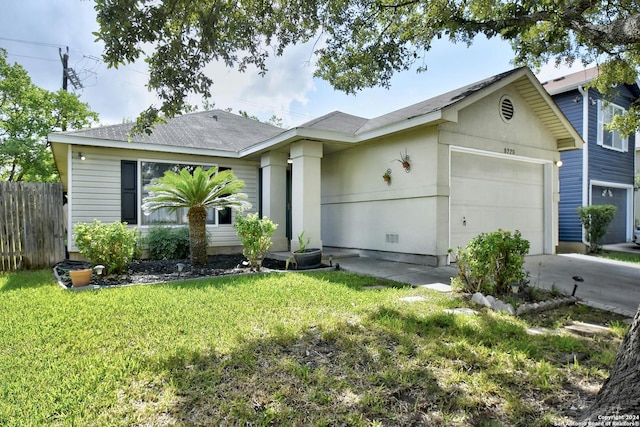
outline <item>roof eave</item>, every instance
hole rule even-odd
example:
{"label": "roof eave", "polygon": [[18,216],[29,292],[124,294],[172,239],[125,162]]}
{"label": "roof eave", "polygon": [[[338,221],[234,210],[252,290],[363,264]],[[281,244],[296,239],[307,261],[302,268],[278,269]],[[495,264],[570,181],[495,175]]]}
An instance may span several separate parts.
{"label": "roof eave", "polygon": [[210,156],[232,158],[240,158],[238,152],[229,150],[221,150],[193,147],[174,146],[148,143],[132,142],[99,138],[92,138],[77,136],[61,133],[53,133],[48,135],[48,139],[50,143],[57,143],[73,145],[78,145],[108,148],[115,148],[133,150],[162,152],[164,153],[181,154],[204,155]]}

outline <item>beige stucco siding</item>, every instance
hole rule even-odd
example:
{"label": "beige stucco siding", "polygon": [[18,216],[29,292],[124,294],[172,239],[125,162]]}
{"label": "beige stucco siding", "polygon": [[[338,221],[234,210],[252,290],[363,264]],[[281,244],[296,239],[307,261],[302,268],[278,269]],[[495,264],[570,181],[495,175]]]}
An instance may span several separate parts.
{"label": "beige stucco siding", "polygon": [[[437,199],[446,189],[439,187],[437,182],[438,160],[436,128],[430,127],[390,136],[364,145],[325,156],[322,162],[322,239],[324,245],[427,255],[434,255],[436,246]],[[397,160],[404,151],[411,157],[411,171],[407,174]],[[391,170],[391,185],[387,185],[382,177],[387,169]]]}
{"label": "beige stucco siding", "polygon": [[[71,224],[82,222],[91,222],[95,219],[107,223],[121,220],[120,196],[121,192],[121,160],[174,162],[192,164],[210,164],[232,168],[236,176],[245,182],[245,188],[243,189],[252,205],[250,213],[258,210],[258,164],[254,162],[201,156],[167,154],[152,152],[91,147],[73,147],[70,155],[72,180],[69,184],[71,196],[69,214],[71,218]],[[207,226],[210,239],[209,245],[215,247],[240,245],[233,225],[225,225]],[[137,226],[143,236],[147,233],[148,226]],[[69,249],[72,253],[77,251],[71,237]],[[80,160],[78,156],[79,151],[86,155],[86,160]],[[139,186],[138,193],[140,199],[141,190]]]}
{"label": "beige stucco siding", "polygon": [[[440,143],[461,146],[503,154],[543,159],[550,161],[559,160],[560,156],[557,147],[557,143],[553,136],[533,112],[515,88],[509,86],[488,96],[460,110],[457,122],[440,125]],[[505,122],[500,115],[500,101],[506,94],[514,103],[514,115],[510,122]]]}

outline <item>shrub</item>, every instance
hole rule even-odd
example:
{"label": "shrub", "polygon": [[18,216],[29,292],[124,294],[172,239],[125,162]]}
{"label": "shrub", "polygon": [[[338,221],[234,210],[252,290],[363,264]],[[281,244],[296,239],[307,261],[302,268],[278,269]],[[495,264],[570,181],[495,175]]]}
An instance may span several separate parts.
{"label": "shrub", "polygon": [[480,292],[484,294],[507,295],[511,290],[510,284],[514,282],[521,283],[525,282],[527,275],[522,269],[524,262],[524,256],[528,253],[530,244],[527,240],[522,238],[519,231],[512,232],[501,230],[490,233],[482,233],[471,240],[464,249],[458,248],[456,256],[456,260],[459,271],[453,283],[464,291],[473,293]]}
{"label": "shrub", "polygon": [[190,254],[189,237],[189,231],[188,227],[163,227],[157,226],[149,229],[149,232],[144,241],[148,248],[150,258],[155,260],[170,259],[184,259],[188,258]]}
{"label": "shrub", "polygon": [[109,224],[103,224],[98,220],[94,220],[92,224],[84,223],[77,223],[74,227],[74,238],[81,255],[88,259],[95,265],[100,264],[104,265],[107,273],[120,273],[124,271],[130,261],[136,256],[138,248],[137,228],[129,229],[126,223],[116,222]]}
{"label": "shrub", "polygon": [[261,220],[257,214],[248,214],[246,217],[238,216],[234,225],[243,246],[243,254],[248,260],[252,269],[260,270],[262,260],[267,253],[272,244],[271,239],[277,227],[274,223],[265,216]]}
{"label": "shrub", "polygon": [[605,235],[608,226],[614,218],[616,211],[616,207],[613,205],[594,205],[590,206],[577,208],[578,215],[587,233],[587,240],[589,243],[589,252],[598,252],[600,248],[598,244],[599,240]]}

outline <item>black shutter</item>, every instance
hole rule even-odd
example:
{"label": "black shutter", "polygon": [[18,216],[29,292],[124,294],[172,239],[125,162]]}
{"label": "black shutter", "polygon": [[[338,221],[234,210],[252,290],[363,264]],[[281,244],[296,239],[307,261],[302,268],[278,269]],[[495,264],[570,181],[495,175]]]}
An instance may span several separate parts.
{"label": "black shutter", "polygon": [[137,225],[137,216],[138,212],[137,201],[137,161],[131,161],[121,160],[121,221],[133,225]]}

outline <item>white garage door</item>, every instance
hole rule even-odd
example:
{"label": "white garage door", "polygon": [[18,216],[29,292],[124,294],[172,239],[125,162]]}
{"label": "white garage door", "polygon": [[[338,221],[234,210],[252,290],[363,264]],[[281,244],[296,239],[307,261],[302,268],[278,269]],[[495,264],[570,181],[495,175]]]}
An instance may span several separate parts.
{"label": "white garage door", "polygon": [[483,232],[491,232],[500,229],[510,231],[519,230],[524,238],[530,241],[530,254],[544,254],[544,173],[542,164],[486,156],[461,152],[452,152],[451,169],[450,226],[450,243],[452,248],[463,247],[474,237]]}

